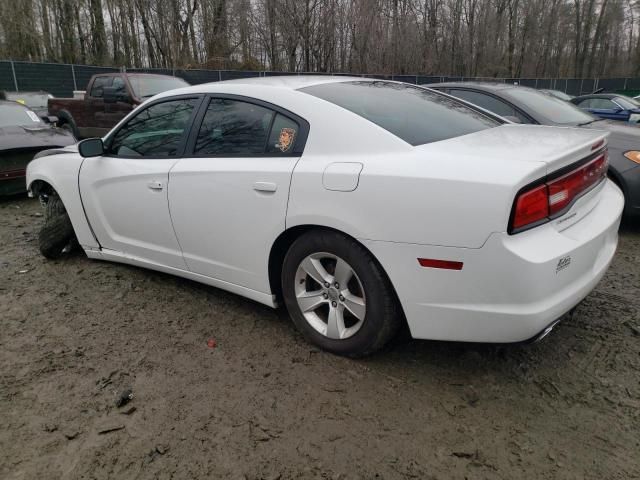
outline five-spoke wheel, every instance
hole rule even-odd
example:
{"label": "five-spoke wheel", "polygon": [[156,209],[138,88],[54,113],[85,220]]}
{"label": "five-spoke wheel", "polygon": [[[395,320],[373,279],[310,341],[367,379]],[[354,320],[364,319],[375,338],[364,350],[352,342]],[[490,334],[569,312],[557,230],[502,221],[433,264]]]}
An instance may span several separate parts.
{"label": "five-spoke wheel", "polygon": [[285,257],[282,273],[282,290],[286,306],[295,324],[308,340],[329,351],[347,356],[363,356],[378,350],[392,338],[401,322],[401,315],[393,289],[387,277],[377,261],[364,247],[354,240],[337,232],[326,230],[313,230],[299,237],[291,246]]}

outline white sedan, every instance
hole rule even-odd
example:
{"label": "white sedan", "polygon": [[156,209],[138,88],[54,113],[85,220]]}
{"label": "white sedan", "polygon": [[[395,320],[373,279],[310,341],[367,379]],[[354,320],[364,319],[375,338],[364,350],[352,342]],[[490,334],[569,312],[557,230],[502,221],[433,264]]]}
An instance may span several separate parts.
{"label": "white sedan", "polygon": [[518,342],[542,336],[597,285],[614,255],[624,197],[607,177],[606,133],[583,129],[514,125],[443,94],[406,84],[358,78],[293,76],[230,81],[164,92],[138,107],[103,139],[88,139],[74,147],[40,153],[27,169],[27,189],[46,204],[45,224],[39,236],[43,255],[55,259],[78,243],[90,258],[120,262],[170,273],[231,291],[272,307],[284,303],[297,327],[310,341],[331,352],[353,356],[366,355],[384,346],[405,321],[414,338],[482,342]]}

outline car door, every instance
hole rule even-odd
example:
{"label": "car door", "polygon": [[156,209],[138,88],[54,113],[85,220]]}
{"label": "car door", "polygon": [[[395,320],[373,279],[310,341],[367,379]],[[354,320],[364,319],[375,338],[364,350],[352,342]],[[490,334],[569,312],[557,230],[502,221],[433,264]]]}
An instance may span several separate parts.
{"label": "car door", "polygon": [[212,97],[203,104],[188,144],[189,155],[185,155],[170,171],[169,205],[174,227],[188,267],[193,272],[264,293],[269,293],[268,262],[270,249],[277,236],[284,230],[291,175],[304,147],[308,125],[304,120],[269,104],[246,98],[227,95]]}
{"label": "car door", "polygon": [[187,269],[172,226],[169,213],[167,192],[170,169],[178,160],[183,151],[196,108],[202,98],[186,96],[160,100],[145,107],[105,139],[106,154],[102,156],[84,159],[79,176],[80,193],[87,217],[95,235],[102,248],[119,252],[135,258],[180,269]]}

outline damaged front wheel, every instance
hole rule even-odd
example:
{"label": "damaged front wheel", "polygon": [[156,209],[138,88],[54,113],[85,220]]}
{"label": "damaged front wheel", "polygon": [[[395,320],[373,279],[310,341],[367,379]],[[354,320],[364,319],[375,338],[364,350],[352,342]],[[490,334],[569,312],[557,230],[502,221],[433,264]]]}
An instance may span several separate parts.
{"label": "damaged front wheel", "polygon": [[70,219],[60,198],[55,194],[48,196],[45,206],[45,212],[44,223],[38,235],[40,253],[47,258],[52,259],[56,259],[61,257],[65,251],[69,251],[77,242]]}

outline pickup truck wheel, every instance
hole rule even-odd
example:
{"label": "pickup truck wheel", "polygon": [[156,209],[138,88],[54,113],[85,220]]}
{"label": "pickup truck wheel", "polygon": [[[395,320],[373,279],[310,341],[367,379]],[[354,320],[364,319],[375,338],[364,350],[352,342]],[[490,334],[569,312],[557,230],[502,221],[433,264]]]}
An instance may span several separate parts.
{"label": "pickup truck wheel", "polygon": [[71,122],[65,121],[63,121],[58,123],[59,128],[66,131],[70,133],[77,139],[79,138],[78,133],[74,127]]}
{"label": "pickup truck wheel", "polygon": [[58,196],[54,194],[48,197],[45,213],[45,222],[40,231],[38,237],[40,253],[47,258],[52,259],[60,258],[64,252],[70,250],[72,246],[77,244],[77,242],[70,219],[62,202]]}

